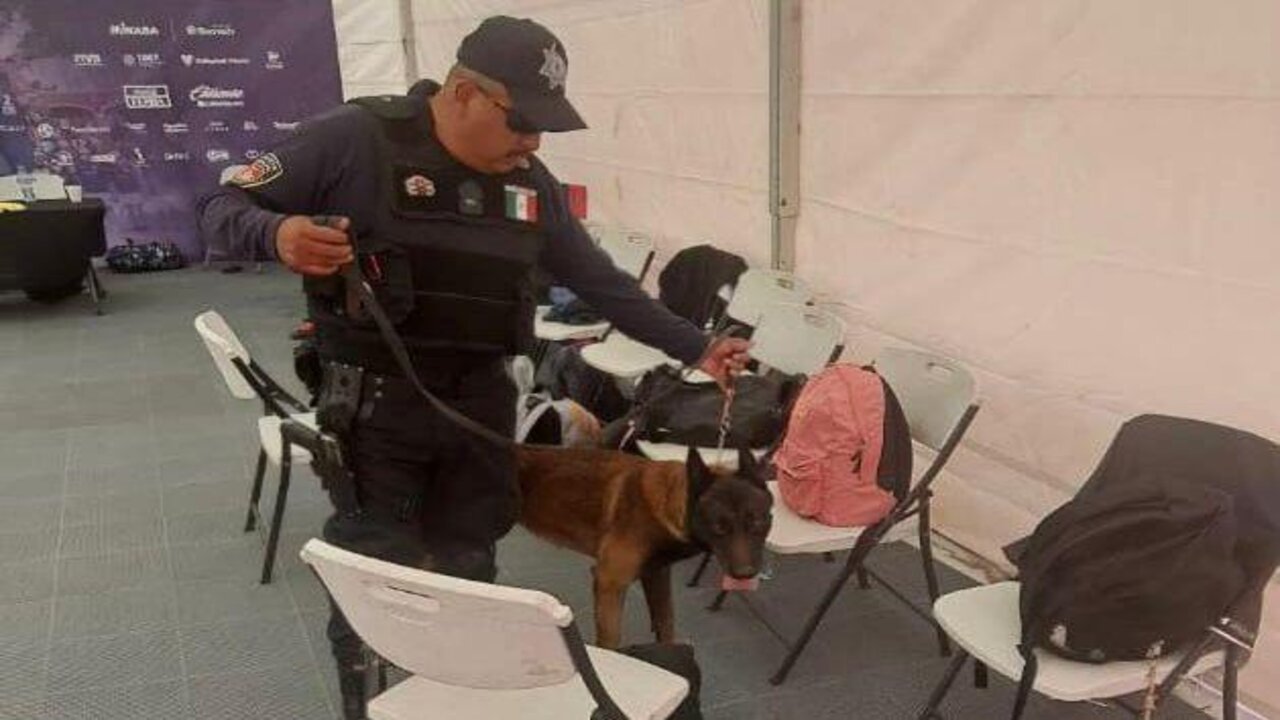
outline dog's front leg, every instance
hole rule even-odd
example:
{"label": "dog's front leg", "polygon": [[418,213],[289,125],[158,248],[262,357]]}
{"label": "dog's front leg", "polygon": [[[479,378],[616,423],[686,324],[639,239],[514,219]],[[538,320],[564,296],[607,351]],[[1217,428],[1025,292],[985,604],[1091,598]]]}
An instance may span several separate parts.
{"label": "dog's front leg", "polygon": [[629,582],[620,580],[608,566],[602,562],[597,564],[594,569],[594,592],[596,635],[596,646],[606,649],[617,649],[621,643],[621,629],[626,591]]}
{"label": "dog's front leg", "polygon": [[640,575],[653,631],[658,643],[670,643],[675,641],[675,623],[670,576],[670,565],[664,565],[648,568]]}

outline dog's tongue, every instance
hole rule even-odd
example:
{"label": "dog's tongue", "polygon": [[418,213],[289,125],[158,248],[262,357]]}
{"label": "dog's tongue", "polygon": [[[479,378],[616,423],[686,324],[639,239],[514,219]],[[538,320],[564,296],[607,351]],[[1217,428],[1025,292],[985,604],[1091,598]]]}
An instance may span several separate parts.
{"label": "dog's tongue", "polygon": [[727,591],[754,591],[758,589],[759,583],[759,576],[746,579],[736,579],[726,573],[722,575],[722,590]]}

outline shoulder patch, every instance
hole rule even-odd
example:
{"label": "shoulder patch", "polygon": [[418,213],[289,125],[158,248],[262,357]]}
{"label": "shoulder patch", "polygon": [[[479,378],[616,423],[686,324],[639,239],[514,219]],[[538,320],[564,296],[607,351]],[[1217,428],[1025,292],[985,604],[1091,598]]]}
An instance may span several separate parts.
{"label": "shoulder patch", "polygon": [[363,96],[350,100],[350,103],[359,106],[378,117],[389,120],[407,120],[415,117],[425,109],[425,102],[420,98],[397,95]]}
{"label": "shoulder patch", "polygon": [[268,184],[282,176],[284,171],[282,164],[277,156],[273,153],[267,153],[255,159],[252,163],[241,170],[228,181],[231,185],[243,188],[253,188]]}

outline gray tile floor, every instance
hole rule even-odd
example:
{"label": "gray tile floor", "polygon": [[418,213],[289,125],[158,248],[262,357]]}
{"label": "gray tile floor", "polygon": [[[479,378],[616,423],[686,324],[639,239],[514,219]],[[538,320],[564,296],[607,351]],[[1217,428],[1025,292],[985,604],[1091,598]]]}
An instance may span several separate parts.
{"label": "gray tile floor", "polygon": [[[298,279],[271,268],[264,274],[227,275],[199,270],[132,276],[105,275],[107,315],[94,316],[87,295],[51,307],[29,303],[19,294],[0,296],[0,720],[304,719],[335,718],[336,688],[324,635],[327,602],[319,585],[297,559],[297,551],[326,516],[326,501],[305,469],[292,488],[275,584],[256,584],[263,540],[240,532],[255,445],[255,404],[230,398],[190,325],[195,313],[218,308],[277,379],[293,384],[288,333],[302,310]],[[681,634],[695,643],[704,674],[704,707],[710,720],[877,718],[910,718],[944,668],[929,628],[882,591],[849,590],[839,599],[822,631],[784,686],[775,689],[766,680],[799,624],[834,568],[819,562],[786,560],[749,606],[735,601],[715,615],[704,610],[713,590],[676,588]],[[549,590],[576,608],[584,628],[591,628],[588,563],[516,531],[500,545],[501,582]],[[995,679],[990,690],[978,691],[959,681],[945,708],[947,718],[996,718],[1007,714],[1013,686]],[[899,544],[878,550],[872,564],[916,599],[924,596],[914,549]],[[1030,718],[1121,718],[1119,711],[1036,700]],[[634,594],[628,608],[628,638],[645,639],[642,601]],[[1170,718],[1202,717],[1179,704],[1163,714]],[[943,571],[947,589],[967,584],[957,573]]]}

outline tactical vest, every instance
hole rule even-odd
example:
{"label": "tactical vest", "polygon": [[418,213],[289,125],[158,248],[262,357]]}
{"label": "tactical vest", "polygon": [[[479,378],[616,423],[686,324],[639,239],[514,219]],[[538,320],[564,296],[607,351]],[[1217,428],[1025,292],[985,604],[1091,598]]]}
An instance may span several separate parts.
{"label": "tactical vest", "polygon": [[[453,159],[434,136],[430,113],[421,99],[379,95],[350,101],[368,112],[379,139],[380,196],[371,229],[355,238],[356,255],[366,278],[412,352],[465,351],[497,355],[524,353],[532,346],[534,303],[531,275],[546,240],[537,217],[537,195],[531,172],[520,170],[502,175],[485,175],[472,170]],[[307,280],[310,314],[319,327],[324,354],[357,363],[386,367],[387,350],[374,325],[336,278]]]}

